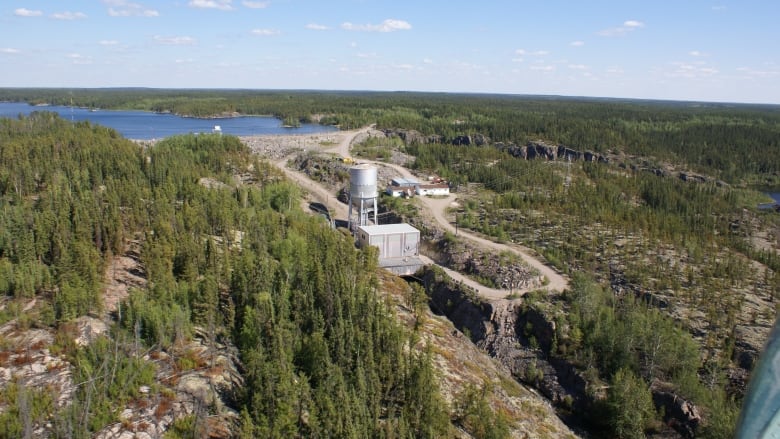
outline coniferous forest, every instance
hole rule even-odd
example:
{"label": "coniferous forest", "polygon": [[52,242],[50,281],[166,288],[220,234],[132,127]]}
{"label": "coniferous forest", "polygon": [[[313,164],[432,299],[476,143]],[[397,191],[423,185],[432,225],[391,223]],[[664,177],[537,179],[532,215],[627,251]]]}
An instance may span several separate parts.
{"label": "coniferous forest", "polygon": [[[118,419],[117,407],[138,397],[138,388],[148,386],[165,398],[167,389],[155,388],[155,364],[145,359],[149,352],[174,351],[197,336],[208,344],[234,347],[241,364],[242,389],[231,397],[238,412],[240,437],[450,437],[458,427],[442,397],[430,353],[419,349],[419,334],[399,324],[381,290],[374,251],[355,249],[353,240],[300,209],[301,190],[270,164],[253,155],[236,137],[182,134],[148,146],[135,144],[108,128],[65,120],[42,110],[25,117],[0,121],[0,325],[15,319],[19,328],[52,330],[57,335],[50,350],[67,358],[77,384],[70,407],[57,409],[52,395],[12,385],[0,391],[0,438],[24,436],[27,426],[48,419],[53,437],[88,437]],[[640,437],[660,429],[666,414],[656,411],[650,388],[659,386],[699,407],[703,419],[693,436],[731,438],[749,373],[758,353],[745,334],[775,322],[780,295],[779,216],[755,208],[765,197],[754,189],[780,188],[780,107],[771,106],[461,94],[228,90],[80,89],[1,89],[0,100],[102,108],[136,109],[202,117],[236,114],[268,114],[287,122],[317,122],[351,129],[372,125],[387,132],[353,149],[384,161],[399,151],[411,158],[407,164],[421,175],[440,175],[449,181],[461,204],[451,215],[458,226],[504,242],[522,242],[571,279],[570,289],[552,298],[543,291],[527,294],[522,303],[553,320],[551,342],[541,347],[531,327],[518,329],[542,357],[569,362],[583,374],[593,395],[602,395],[586,428],[616,437]],[[108,335],[84,347],[68,341],[74,319],[105,314],[102,292],[111,259],[135,251],[146,282],[123,299]],[[509,152],[534,140],[608,158],[600,161],[527,160]],[[465,416],[502,428],[469,433],[476,437],[505,437],[504,427],[479,400]],[[199,428],[193,419],[174,425],[169,437],[187,437]],[[392,200],[396,208],[414,212],[412,201]],[[180,369],[194,367],[185,356],[176,360]],[[460,143],[462,137],[486,139],[478,144]]]}
{"label": "coniferous forest", "polygon": [[[113,130],[84,123],[73,124],[43,111],[18,120],[0,120],[0,293],[11,298],[39,299],[25,322],[30,327],[64,328],[73,318],[101,313],[100,289],[108,258],[123,251],[127,241],[141,241],[140,255],[149,286],[132,292],[110,337],[84,348],[65,343],[59,347],[75,366],[77,381],[95,384],[78,388],[71,407],[53,415],[54,437],[87,437],[117,418],[116,408],[136,395],[139,385],[151,385],[152,366],[141,359],[143,350],[173,346],[192,336],[193,327],[205,328],[215,342],[235,344],[242,362],[245,387],[237,398],[244,437],[446,437],[450,422],[439,396],[429,357],[408,348],[413,336],[396,322],[376,290],[376,255],[355,249],[350,239],[300,210],[296,187],[282,180],[269,165],[257,161],[235,137],[211,135],[173,137],[145,150],[117,135]],[[2,389],[0,399],[11,402],[11,408],[0,414],[0,437],[21,437],[24,430],[13,389]],[[46,392],[32,394],[33,417],[46,417],[53,404]],[[205,177],[225,185],[210,189],[198,182]],[[2,323],[16,316],[8,306],[0,314]],[[235,185],[235,175],[242,175],[248,184]],[[112,380],[103,378],[105,368],[113,370]]]}

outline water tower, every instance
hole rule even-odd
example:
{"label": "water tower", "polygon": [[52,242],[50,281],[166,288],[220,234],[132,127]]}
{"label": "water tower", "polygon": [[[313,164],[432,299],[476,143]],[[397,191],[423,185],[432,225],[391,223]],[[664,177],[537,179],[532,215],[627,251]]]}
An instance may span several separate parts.
{"label": "water tower", "polygon": [[[377,186],[377,168],[367,164],[360,164],[349,168],[350,180],[348,226],[351,231],[354,225],[359,226],[368,225],[369,214],[373,212],[373,223],[377,225],[377,199],[378,195]],[[353,221],[353,208],[357,208],[357,222]]]}

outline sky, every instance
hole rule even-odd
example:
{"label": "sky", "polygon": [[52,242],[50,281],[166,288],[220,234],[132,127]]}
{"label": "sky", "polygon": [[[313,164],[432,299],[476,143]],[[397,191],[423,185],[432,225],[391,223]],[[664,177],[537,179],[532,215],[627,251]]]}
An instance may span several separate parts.
{"label": "sky", "polygon": [[780,2],[773,0],[533,0],[391,0],[172,0],[1,0],[0,11],[0,87],[74,87],[224,88],[413,91],[523,94],[780,104]]}

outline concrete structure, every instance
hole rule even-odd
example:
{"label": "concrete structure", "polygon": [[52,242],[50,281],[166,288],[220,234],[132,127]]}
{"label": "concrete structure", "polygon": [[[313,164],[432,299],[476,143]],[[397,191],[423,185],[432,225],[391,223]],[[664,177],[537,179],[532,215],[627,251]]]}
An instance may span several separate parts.
{"label": "concrete structure", "polygon": [[[373,211],[373,223],[377,224],[377,199],[378,195],[377,186],[377,168],[367,164],[360,164],[349,168],[350,181],[348,223],[348,227],[351,231],[355,225],[360,226],[368,225],[369,216]],[[353,222],[353,206],[357,211],[357,220]]]}
{"label": "concrete structure", "polygon": [[358,226],[356,234],[358,246],[362,248],[371,245],[379,248],[379,266],[399,275],[411,275],[425,264],[419,259],[420,231],[408,224],[387,224],[385,225],[378,225]]}
{"label": "concrete structure", "polygon": [[449,189],[449,185],[445,183],[440,183],[436,184],[422,184],[416,187],[416,193],[419,195],[449,195],[450,191]]}

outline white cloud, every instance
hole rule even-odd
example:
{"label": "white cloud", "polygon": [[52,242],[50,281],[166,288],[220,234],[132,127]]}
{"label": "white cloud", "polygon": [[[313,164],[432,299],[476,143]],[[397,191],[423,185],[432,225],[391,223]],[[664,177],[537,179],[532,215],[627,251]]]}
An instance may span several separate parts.
{"label": "white cloud", "polygon": [[520,57],[519,57],[512,58],[512,61],[515,62],[520,63],[524,62],[524,58]]}
{"label": "white cloud", "polygon": [[280,33],[278,30],[272,29],[254,29],[250,32],[254,35],[261,36],[270,36],[277,35]]}
{"label": "white cloud", "polygon": [[268,1],[243,1],[242,3],[245,7],[253,9],[263,9],[269,6],[270,2]]}
{"label": "white cloud", "polygon": [[585,45],[586,44],[582,41],[574,41],[570,43],[570,46],[577,47],[581,47]]}
{"label": "white cloud", "polygon": [[71,59],[72,63],[74,64],[81,65],[85,65],[92,64],[92,60],[90,57],[77,53],[72,53],[67,55],[67,58]]}
{"label": "white cloud", "polygon": [[780,69],[769,66],[769,69],[756,69],[749,67],[740,67],[735,70],[746,76],[747,79],[758,79],[775,78],[780,77]]}
{"label": "white cloud", "polygon": [[24,17],[35,17],[43,15],[43,12],[39,10],[31,10],[24,8],[19,8],[14,10],[14,15]]}
{"label": "white cloud", "polygon": [[194,45],[196,41],[194,38],[187,36],[181,36],[167,37],[156,35],[158,36],[154,36],[154,40],[159,43],[165,45]]}
{"label": "white cloud", "polygon": [[109,5],[108,11],[108,15],[114,17],[129,17],[133,16],[144,17],[158,17],[160,13],[156,10],[148,8],[138,3],[132,2],[125,0],[103,0],[104,4]]}
{"label": "white cloud", "polygon": [[191,7],[204,9],[233,10],[232,4],[232,0],[192,0],[187,4]]}
{"label": "white cloud", "polygon": [[103,46],[114,46],[119,44],[120,43],[116,40],[103,40],[99,41],[99,44]]}
{"label": "white cloud", "polygon": [[68,11],[62,12],[52,14],[51,17],[55,19],[62,20],[72,20],[83,19],[87,18],[87,15],[81,12],[73,12]]}
{"label": "white cloud", "polygon": [[530,52],[524,49],[516,49],[514,53],[520,57],[525,56],[530,56],[541,57],[546,56],[550,54],[550,52],[546,50],[540,50],[530,51]]}
{"label": "white cloud", "polygon": [[395,68],[402,70],[413,70],[414,68],[414,66],[410,64],[397,64],[399,65],[395,65]]}
{"label": "white cloud", "polygon": [[185,64],[192,63],[195,61],[191,58],[188,58],[184,59],[176,59],[174,62],[177,64]]}
{"label": "white cloud", "polygon": [[327,30],[331,29],[328,26],[312,23],[305,25],[306,29],[322,31],[323,30]]}
{"label": "white cloud", "polygon": [[601,31],[597,32],[598,35],[606,37],[611,37],[622,36],[627,34],[637,29],[645,27],[645,25],[643,22],[635,20],[628,20],[624,21],[623,25],[617,27],[605,29]]}
{"label": "white cloud", "polygon": [[712,6],[712,10],[719,12],[724,11],[728,8],[724,5],[714,5],[716,6]]}
{"label": "white cloud", "polygon": [[688,54],[693,57],[705,57],[708,55],[705,53],[701,52],[697,50],[692,50],[694,51],[690,51]]}
{"label": "white cloud", "polygon": [[581,64],[569,64],[568,67],[569,69],[576,70],[587,70],[588,68],[588,66]]}
{"label": "white cloud", "polygon": [[708,66],[701,62],[694,63],[676,62],[671,64],[675,67],[666,73],[666,77],[672,77],[692,79],[697,79],[706,77],[710,77],[719,73],[718,69]]}
{"label": "white cloud", "polygon": [[557,68],[553,65],[546,65],[542,64],[540,65],[534,65],[530,67],[532,70],[543,71],[553,71]]}
{"label": "white cloud", "polygon": [[423,61],[424,64],[434,64],[434,61],[432,59],[428,58],[424,58]]}
{"label": "white cloud", "polygon": [[17,54],[21,53],[18,49],[12,48],[0,48],[0,53],[5,54]]}
{"label": "white cloud", "polygon": [[355,31],[380,32],[390,32],[402,30],[409,30],[413,27],[409,23],[403,20],[387,19],[379,24],[366,24],[360,25],[346,22],[341,25],[342,29],[346,30]]}

